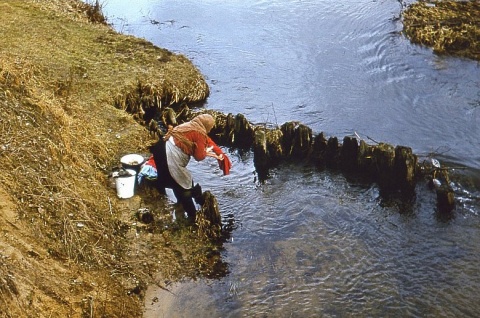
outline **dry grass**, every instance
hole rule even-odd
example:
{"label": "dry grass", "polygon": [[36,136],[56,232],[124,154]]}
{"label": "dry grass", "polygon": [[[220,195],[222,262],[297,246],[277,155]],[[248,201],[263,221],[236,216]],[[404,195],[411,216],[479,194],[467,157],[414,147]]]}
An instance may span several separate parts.
{"label": "dry grass", "polygon": [[[84,316],[132,317],[141,315],[142,298],[128,296],[126,291],[144,283],[158,274],[173,279],[199,274],[199,267],[208,273],[212,260],[201,255],[207,244],[188,231],[160,232],[156,227],[132,229],[134,210],[149,203],[141,200],[128,204],[117,199],[114,190],[109,187],[107,175],[123,153],[145,152],[153,140],[141,123],[143,109],[162,107],[181,101],[194,102],[204,99],[208,94],[208,87],[199,72],[186,58],[156,47],[146,41],[115,33],[106,24],[91,24],[91,17],[102,23],[94,6],[91,12],[80,1],[48,0],[12,1],[0,0],[0,158],[2,165],[0,172],[0,201],[8,200],[16,210],[15,217],[7,218],[2,206],[1,228],[12,240],[0,238],[0,285],[0,316],[49,316],[53,317]],[[162,198],[150,203],[158,208],[158,218],[169,206]],[[198,241],[185,250],[184,241]],[[145,241],[131,245],[139,237]],[[159,231],[153,239],[149,233]]]}
{"label": "dry grass", "polygon": [[433,48],[434,52],[441,54],[450,54],[467,57],[476,60],[480,60],[480,2],[476,0],[471,1],[447,1],[417,2],[408,7],[403,14],[404,26],[404,33],[415,43],[426,45]]}

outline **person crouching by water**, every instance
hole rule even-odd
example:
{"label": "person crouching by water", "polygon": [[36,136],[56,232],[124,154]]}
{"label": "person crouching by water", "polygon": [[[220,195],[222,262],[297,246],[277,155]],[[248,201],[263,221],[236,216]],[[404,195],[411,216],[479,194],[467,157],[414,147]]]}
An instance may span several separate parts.
{"label": "person crouching by water", "polygon": [[210,114],[202,114],[197,116],[190,121],[179,125],[173,128],[170,126],[168,131],[165,136],[152,146],[151,150],[157,170],[157,188],[161,193],[165,193],[165,188],[171,188],[179,204],[181,203],[190,220],[195,222],[196,214],[196,209],[193,199],[199,204],[203,206],[202,193],[201,188],[199,184],[193,186],[193,179],[191,174],[186,167],[192,155],[196,161],[201,161],[208,157],[212,157],[217,159],[219,166],[223,171],[224,175],[228,174],[231,167],[231,163],[229,159],[215,143],[211,139],[208,135],[215,123],[215,119]]}

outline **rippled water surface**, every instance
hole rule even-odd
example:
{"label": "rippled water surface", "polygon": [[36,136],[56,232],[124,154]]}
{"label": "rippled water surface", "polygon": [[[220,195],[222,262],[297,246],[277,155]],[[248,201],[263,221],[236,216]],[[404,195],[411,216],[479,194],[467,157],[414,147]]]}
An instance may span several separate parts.
{"label": "rippled water surface", "polygon": [[257,184],[251,154],[229,150],[234,166],[231,175],[223,178],[213,162],[192,164],[196,180],[216,195],[223,216],[234,220],[235,228],[230,241],[225,244],[224,258],[230,273],[222,279],[186,282],[172,287],[175,295],[153,290],[171,306],[161,309],[162,302],[150,304],[148,299],[146,317],[198,317],[417,316],[447,317],[474,316],[479,312],[480,265],[480,176],[480,68],[477,62],[458,58],[435,56],[429,49],[410,44],[401,34],[400,2],[395,0],[375,1],[357,0],[290,1],[284,0],[262,1],[247,0],[239,1],[109,0],[103,9],[118,31],[147,39],[157,45],[188,56],[202,72],[210,85],[211,93],[205,107],[228,113],[243,113],[252,122],[277,124],[297,120],[326,135],[342,137],[356,133],[362,138],[409,146],[419,155],[431,153],[444,164],[461,168],[453,171],[458,204],[452,218],[447,220],[435,213],[436,197],[423,182],[418,184],[415,199],[409,202],[381,197],[375,185],[362,184],[330,171],[317,171],[309,166],[283,165],[275,169],[266,184]]}

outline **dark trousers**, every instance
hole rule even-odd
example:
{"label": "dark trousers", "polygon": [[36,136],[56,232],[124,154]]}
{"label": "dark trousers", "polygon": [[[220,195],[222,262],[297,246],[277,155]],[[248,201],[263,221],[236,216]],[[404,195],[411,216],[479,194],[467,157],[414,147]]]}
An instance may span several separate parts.
{"label": "dark trousers", "polygon": [[195,220],[196,212],[196,208],[193,200],[192,193],[193,183],[191,189],[185,189],[178,184],[173,178],[170,173],[168,169],[168,165],[167,161],[165,143],[161,138],[159,141],[152,146],[150,150],[154,158],[155,163],[157,170],[158,177],[157,178],[156,187],[158,191],[164,194],[166,188],[172,189],[178,203],[181,203],[189,218]]}

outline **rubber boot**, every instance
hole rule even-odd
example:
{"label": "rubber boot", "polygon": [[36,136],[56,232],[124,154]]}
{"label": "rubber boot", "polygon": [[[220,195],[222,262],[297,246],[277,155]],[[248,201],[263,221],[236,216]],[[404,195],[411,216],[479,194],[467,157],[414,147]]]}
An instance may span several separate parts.
{"label": "rubber boot", "polygon": [[201,186],[197,183],[192,189],[192,197],[194,198],[195,202],[201,206],[205,203],[205,201],[203,197]]}
{"label": "rubber boot", "polygon": [[187,190],[176,188],[177,189],[173,189],[173,191],[177,199],[178,203],[181,203],[184,209],[188,216],[188,219],[194,222],[195,222],[196,216],[196,209],[195,205],[193,201],[191,190]]}

